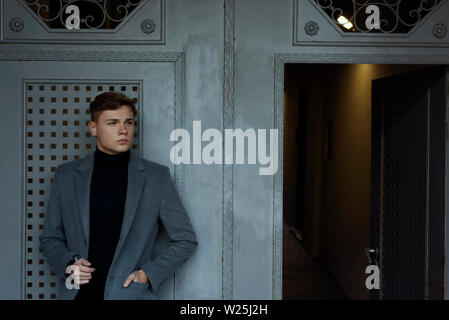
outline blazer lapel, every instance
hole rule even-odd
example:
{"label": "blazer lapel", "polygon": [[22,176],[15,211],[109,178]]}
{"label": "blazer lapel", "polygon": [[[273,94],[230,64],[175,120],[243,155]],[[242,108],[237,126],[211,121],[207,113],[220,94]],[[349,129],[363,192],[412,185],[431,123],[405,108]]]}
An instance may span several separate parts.
{"label": "blazer lapel", "polygon": [[131,151],[130,158],[128,168],[128,173],[127,192],[125,204],[124,214],[120,236],[119,241],[116,248],[115,253],[111,267],[112,269],[112,265],[119,254],[125,242],[130,229],[137,211],[139,205],[140,199],[146,179],[144,174],[141,172],[145,170],[145,167],[139,158]]}
{"label": "blazer lapel", "polygon": [[82,226],[84,233],[84,244],[88,250],[89,238],[90,210],[90,199],[91,179],[93,170],[94,158],[94,154],[91,154],[88,158],[81,162],[77,170],[80,174],[78,176],[75,181],[76,187],[76,196],[78,204],[80,218]]}

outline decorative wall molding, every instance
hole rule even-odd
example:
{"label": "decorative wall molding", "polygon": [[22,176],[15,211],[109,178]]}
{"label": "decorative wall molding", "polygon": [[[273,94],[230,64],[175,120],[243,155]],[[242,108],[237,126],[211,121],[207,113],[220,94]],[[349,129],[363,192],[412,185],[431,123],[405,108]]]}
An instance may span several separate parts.
{"label": "decorative wall molding", "polygon": [[428,65],[437,64],[449,64],[449,54],[403,54],[405,53],[397,54],[325,54],[315,53],[311,54],[293,53],[285,53],[281,54],[276,54],[276,59],[284,63],[336,63],[359,64],[430,64]]}
{"label": "decorative wall molding", "polygon": [[18,32],[22,31],[24,27],[24,23],[22,19],[19,17],[13,17],[9,22],[9,26],[10,30],[14,32]]}
{"label": "decorative wall molding", "polygon": [[447,33],[447,26],[443,23],[436,23],[433,29],[433,35],[438,38],[441,39],[445,37]]}
{"label": "decorative wall molding", "polygon": [[310,21],[306,23],[304,27],[306,34],[310,35],[308,36],[313,36],[317,34],[319,30],[319,24],[314,21]]}
{"label": "decorative wall molding", "polygon": [[41,50],[0,50],[0,61],[75,61],[98,62],[153,62],[157,61],[162,62],[173,62],[178,63],[184,61],[184,53],[178,52],[139,51],[63,51],[57,50],[53,51]]}
{"label": "decorative wall molding", "polygon": [[274,83],[274,128],[278,128],[278,141],[279,167],[277,172],[273,177],[273,299],[282,299],[282,254],[283,250],[282,243],[283,199],[283,143],[284,137],[283,133],[284,123],[284,68],[286,63],[312,63],[321,64],[325,63],[346,64],[422,64],[437,65],[441,64],[445,65],[449,65],[449,54],[360,54],[328,54],[276,53],[275,58]]}
{"label": "decorative wall molding", "polygon": [[[175,88],[175,105],[174,124],[174,128],[185,128],[185,110],[184,97],[185,69],[185,60],[184,53],[178,53],[178,57],[174,60],[175,64],[174,68],[175,70],[175,80],[174,84]],[[185,164],[181,165],[176,165],[174,171],[174,180],[180,197],[183,203],[186,203],[185,194]],[[174,299],[184,299],[184,266],[181,266],[175,274],[174,283]]]}
{"label": "decorative wall molding", "polygon": [[[233,164],[223,164],[223,201],[222,230],[222,299],[227,300],[233,299],[233,241],[234,237],[233,230]],[[224,0],[224,56],[223,103],[223,129],[234,129],[234,33],[234,20],[235,0]],[[225,163],[224,157],[223,153],[223,163]],[[225,148],[223,140],[223,150]]]}
{"label": "decorative wall molding", "polygon": [[273,176],[273,206],[272,210],[273,214],[273,251],[272,300],[282,300],[283,294],[282,286],[283,256],[282,238],[283,232],[283,139],[283,121],[284,111],[283,113],[284,77],[284,65],[287,61],[281,54],[275,54],[274,85],[274,95],[275,99],[273,115],[273,128],[278,130],[278,152],[279,156],[278,163],[279,163],[278,170]]}
{"label": "decorative wall molding", "polygon": [[155,31],[156,27],[156,25],[154,21],[150,19],[145,19],[141,24],[141,28],[142,32],[149,34],[153,33]]}

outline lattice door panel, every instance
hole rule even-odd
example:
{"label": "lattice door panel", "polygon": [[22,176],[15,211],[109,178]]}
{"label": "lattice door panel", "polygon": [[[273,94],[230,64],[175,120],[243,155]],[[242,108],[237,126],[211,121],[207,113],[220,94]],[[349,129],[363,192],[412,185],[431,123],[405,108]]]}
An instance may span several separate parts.
{"label": "lattice door panel", "polygon": [[424,299],[426,274],[426,251],[427,243],[426,239],[427,211],[427,163],[428,125],[428,106],[426,95],[419,95],[413,96],[409,94],[403,97],[399,95],[385,99],[384,110],[383,160],[382,245],[382,285],[383,299]]}
{"label": "lattice door panel", "polygon": [[371,216],[370,227],[371,247],[378,249],[379,255],[377,261],[380,268],[380,290],[370,290],[371,299],[444,299],[446,295],[446,218],[448,210],[447,203],[447,123],[447,67],[433,67],[373,80],[372,85],[372,107]]}
{"label": "lattice door panel", "polygon": [[[81,81],[77,82],[59,81],[25,81],[24,85],[25,127],[25,199],[26,203],[24,240],[25,246],[24,262],[25,266],[25,299],[56,299],[58,281],[57,276],[46,262],[43,253],[39,251],[39,236],[43,229],[47,202],[56,167],[63,162],[70,161],[89,156],[95,151],[96,143],[95,138],[91,136],[87,124],[90,119],[89,104],[98,94],[108,91],[113,91],[125,94],[134,101],[139,114],[139,105],[141,89],[141,81]],[[133,149],[137,149],[140,136],[140,126],[138,126],[135,135]],[[139,120],[137,115],[135,124],[139,125]]]}

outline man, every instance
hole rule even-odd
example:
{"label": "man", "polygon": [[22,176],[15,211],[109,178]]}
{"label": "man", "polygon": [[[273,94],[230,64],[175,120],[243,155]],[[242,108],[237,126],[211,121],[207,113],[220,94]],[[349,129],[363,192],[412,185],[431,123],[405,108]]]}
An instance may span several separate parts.
{"label": "man", "polygon": [[[97,147],[92,156],[62,164],[57,167],[48,203],[44,229],[40,238],[40,248],[52,268],[60,278],[58,299],[94,300],[113,299],[156,299],[155,294],[163,281],[188,259],[198,244],[195,233],[170,176],[168,167],[140,158],[130,151],[134,135],[134,118],[137,113],[133,101],[127,97],[118,93],[109,92],[98,95],[90,105],[91,117],[89,128],[92,135],[96,137]],[[170,240],[166,251],[153,258],[152,251],[160,223],[164,226]],[[73,288],[75,283],[80,289]]]}

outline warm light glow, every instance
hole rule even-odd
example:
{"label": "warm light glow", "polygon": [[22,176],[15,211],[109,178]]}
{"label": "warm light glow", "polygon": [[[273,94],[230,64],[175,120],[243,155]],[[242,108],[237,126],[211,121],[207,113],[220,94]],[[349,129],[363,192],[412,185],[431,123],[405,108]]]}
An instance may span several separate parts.
{"label": "warm light glow", "polygon": [[354,25],[350,22],[346,23],[342,26],[345,27],[347,29],[351,29],[353,26]]}
{"label": "warm light glow", "polygon": [[346,17],[342,16],[341,16],[336,20],[342,25],[343,25],[349,22],[349,21]]}
{"label": "warm light glow", "polygon": [[341,25],[347,29],[351,29],[353,26],[353,25],[346,17],[342,16],[340,16],[337,20],[340,24]]}

